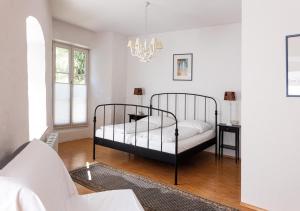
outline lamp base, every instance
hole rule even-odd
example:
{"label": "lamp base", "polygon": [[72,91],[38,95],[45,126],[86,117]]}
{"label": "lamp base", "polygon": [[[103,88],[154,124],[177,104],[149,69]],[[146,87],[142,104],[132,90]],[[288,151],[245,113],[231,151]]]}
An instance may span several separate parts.
{"label": "lamp base", "polygon": [[230,122],[224,123],[228,126],[232,126],[232,123]]}
{"label": "lamp base", "polygon": [[239,121],[235,120],[233,120],[231,121],[232,125],[238,125],[239,123]]}

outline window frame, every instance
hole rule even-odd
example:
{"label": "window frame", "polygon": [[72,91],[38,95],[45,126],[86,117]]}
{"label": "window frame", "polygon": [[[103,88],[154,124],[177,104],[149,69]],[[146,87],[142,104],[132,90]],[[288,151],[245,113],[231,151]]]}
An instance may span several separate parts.
{"label": "window frame", "polygon": [[[58,41],[53,41],[52,44],[52,99],[52,116],[53,128],[56,129],[65,129],[78,128],[87,127],[89,126],[88,121],[89,123],[89,112],[88,114],[89,108],[89,56],[90,50],[87,48],[82,47],[75,45]],[[69,67],[68,80],[70,87],[70,109],[69,113],[70,117],[70,123],[66,124],[56,125],[54,116],[55,114],[55,95],[56,73],[56,48],[58,47],[68,49],[70,54],[69,61]],[[78,50],[86,53],[86,71],[85,75],[86,95],[86,122],[82,123],[74,123],[72,122],[73,118],[72,119],[73,103],[73,88],[74,82],[73,84],[74,76],[74,50]]]}

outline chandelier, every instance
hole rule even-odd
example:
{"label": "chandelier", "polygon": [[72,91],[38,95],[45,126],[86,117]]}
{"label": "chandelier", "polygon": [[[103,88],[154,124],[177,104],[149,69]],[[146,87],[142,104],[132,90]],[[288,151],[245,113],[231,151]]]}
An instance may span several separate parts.
{"label": "chandelier", "polygon": [[[152,59],[151,58],[157,54],[159,50],[163,49],[163,45],[162,45],[161,41],[156,38],[152,38],[149,43],[147,40],[141,41],[138,37],[134,40],[136,41],[129,40],[128,43],[128,47],[130,48],[131,54],[132,56],[136,57],[142,62],[148,62]],[[150,4],[151,3],[147,1],[145,7],[145,31],[147,35],[148,14],[148,8]]]}

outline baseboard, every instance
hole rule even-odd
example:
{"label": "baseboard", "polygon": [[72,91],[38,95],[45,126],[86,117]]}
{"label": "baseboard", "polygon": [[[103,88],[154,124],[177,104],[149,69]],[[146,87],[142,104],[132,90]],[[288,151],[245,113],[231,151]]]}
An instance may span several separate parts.
{"label": "baseboard", "polygon": [[78,140],[81,139],[85,139],[90,136],[89,130],[90,129],[86,127],[82,127],[80,128],[74,128],[66,129],[56,130],[59,134],[59,143],[67,142],[72,141]]}
{"label": "baseboard", "polygon": [[268,210],[254,206],[246,203],[240,202],[240,205],[247,208],[258,211],[268,211]]}

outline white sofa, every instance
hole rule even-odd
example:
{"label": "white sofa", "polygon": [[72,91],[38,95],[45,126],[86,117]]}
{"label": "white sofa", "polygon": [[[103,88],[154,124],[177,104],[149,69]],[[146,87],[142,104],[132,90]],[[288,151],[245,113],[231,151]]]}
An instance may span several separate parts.
{"label": "white sofa", "polygon": [[143,209],[132,190],[120,190],[108,191],[83,195],[79,195],[75,186],[71,178],[62,161],[54,150],[47,145],[40,141],[33,141],[24,149],[10,162],[0,171],[0,210],[7,211],[13,210],[22,211],[84,211],[99,211],[103,210],[108,211],[141,211]]}

